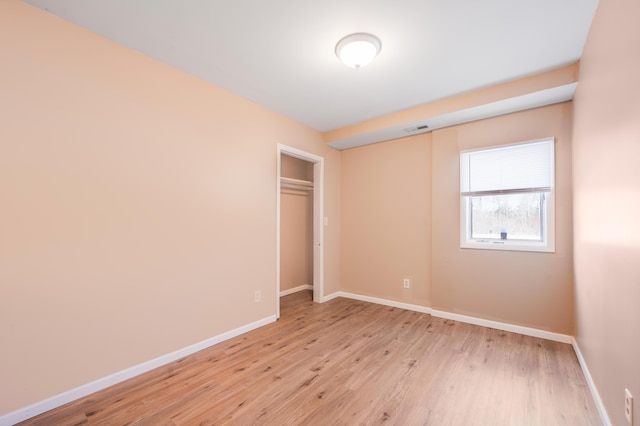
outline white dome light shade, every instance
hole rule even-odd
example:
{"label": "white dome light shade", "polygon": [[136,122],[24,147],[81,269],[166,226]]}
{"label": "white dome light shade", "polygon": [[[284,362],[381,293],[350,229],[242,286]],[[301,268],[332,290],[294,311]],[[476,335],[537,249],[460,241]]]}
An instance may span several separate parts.
{"label": "white dome light shade", "polygon": [[381,49],[381,43],[379,39],[371,34],[363,33],[355,33],[342,38],[337,44],[335,50],[336,55],[340,58],[345,65],[354,68],[358,68],[368,65],[377,55]]}

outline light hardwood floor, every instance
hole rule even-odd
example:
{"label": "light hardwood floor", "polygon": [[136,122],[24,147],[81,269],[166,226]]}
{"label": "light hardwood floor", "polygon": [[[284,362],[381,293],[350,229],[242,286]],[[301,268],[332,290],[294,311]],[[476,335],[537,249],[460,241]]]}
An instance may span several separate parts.
{"label": "light hardwood floor", "polygon": [[222,343],[183,359],[64,406],[23,423],[33,425],[299,425],[369,425],[385,423],[395,425],[570,425],[581,426],[602,424],[573,350],[569,345],[433,317],[426,314],[341,298],[321,304],[312,303],[310,292],[304,291],[282,298],[280,321]]}

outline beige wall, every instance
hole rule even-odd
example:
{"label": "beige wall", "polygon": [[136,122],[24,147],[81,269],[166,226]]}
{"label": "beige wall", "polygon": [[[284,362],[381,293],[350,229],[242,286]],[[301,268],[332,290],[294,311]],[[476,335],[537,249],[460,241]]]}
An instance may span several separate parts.
{"label": "beige wall", "polygon": [[[91,381],[275,314],[276,236],[276,183],[277,142],[325,157],[325,213],[333,220],[325,230],[325,285],[328,293],[339,288],[339,199],[340,153],[325,146],[319,133],[250,102],[71,25],[16,0],[0,1],[0,117],[0,236],[0,415],[42,400]],[[254,290],[262,291],[262,303],[253,302]]]}
{"label": "beige wall", "polygon": [[[571,185],[571,144],[572,104],[565,103],[438,130],[424,136],[423,145],[410,138],[344,151],[342,157],[342,235],[341,286],[346,291],[427,306],[450,312],[567,334],[573,334],[572,194]],[[558,141],[556,151],[556,253],[546,253],[464,250],[459,249],[459,150],[544,138],[553,135]],[[364,133],[438,114],[578,81],[578,64],[572,64],[558,69],[399,112],[325,133],[325,140],[329,141]],[[400,285],[403,275],[416,275],[418,280],[411,292],[403,291]],[[422,174],[420,178],[407,183],[406,176],[413,173]],[[426,158],[431,158],[430,164],[423,164]]]}
{"label": "beige wall", "polygon": [[[571,131],[572,103],[564,103],[470,123],[433,132],[433,181],[432,264],[433,308],[440,310],[567,334],[573,334],[573,297],[571,189]],[[556,137],[555,159],[556,163],[556,206],[555,213],[556,235],[556,253],[546,253],[460,249],[459,152],[465,150],[543,138],[549,136]]]}
{"label": "beige wall", "polygon": [[637,19],[640,14],[640,2],[629,0],[600,1],[582,57],[580,81],[575,99],[574,138],[574,227],[576,298],[576,338],[613,425],[627,425],[624,415],[624,387],[628,388],[634,396],[634,426],[640,426],[640,168],[637,163],[640,158],[640,51],[638,45],[640,30]]}
{"label": "beige wall", "polygon": [[313,163],[287,155],[282,154],[281,157],[281,176],[300,180],[313,181],[314,179],[314,170]]}
{"label": "beige wall", "polygon": [[283,189],[281,193],[281,249],[280,290],[283,291],[304,285],[313,285],[313,196],[312,192]]}
{"label": "beige wall", "polygon": [[[342,151],[342,241],[341,286],[345,291],[430,307],[440,310],[566,334],[573,334],[573,311],[571,141],[572,103],[565,103],[465,124],[413,137]],[[460,249],[459,194],[459,154],[461,150],[539,139],[548,136],[556,136],[556,253],[542,253]],[[402,290],[402,279],[405,275],[414,278],[411,291]]]}
{"label": "beige wall", "polygon": [[[344,291],[424,306],[431,306],[431,246],[430,242],[431,204],[430,194],[431,178],[431,133],[393,141],[342,151],[342,202],[341,284]],[[412,278],[412,287],[408,290],[403,289],[403,279],[406,275]]]}

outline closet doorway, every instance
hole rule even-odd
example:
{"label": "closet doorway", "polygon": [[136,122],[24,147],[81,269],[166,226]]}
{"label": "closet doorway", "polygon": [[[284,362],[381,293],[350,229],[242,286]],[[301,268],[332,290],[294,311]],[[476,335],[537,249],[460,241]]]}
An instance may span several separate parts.
{"label": "closet doorway", "polygon": [[277,155],[277,244],[276,289],[277,317],[280,318],[280,296],[288,293],[309,288],[313,289],[313,300],[318,303],[323,301],[323,177],[323,158],[297,149],[279,144]]}

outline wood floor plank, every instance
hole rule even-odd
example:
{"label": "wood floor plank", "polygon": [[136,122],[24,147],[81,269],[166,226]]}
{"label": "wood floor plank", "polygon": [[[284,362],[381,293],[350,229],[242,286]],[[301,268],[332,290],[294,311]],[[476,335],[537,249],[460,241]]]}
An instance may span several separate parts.
{"label": "wood floor plank", "polygon": [[572,347],[568,345],[434,317],[426,314],[341,298],[321,304],[315,304],[307,291],[284,297],[281,304],[281,318],[277,322],[237,337],[24,422],[23,425],[299,425],[369,425],[382,424],[405,425],[554,425],[584,426],[600,424],[600,420]]}

